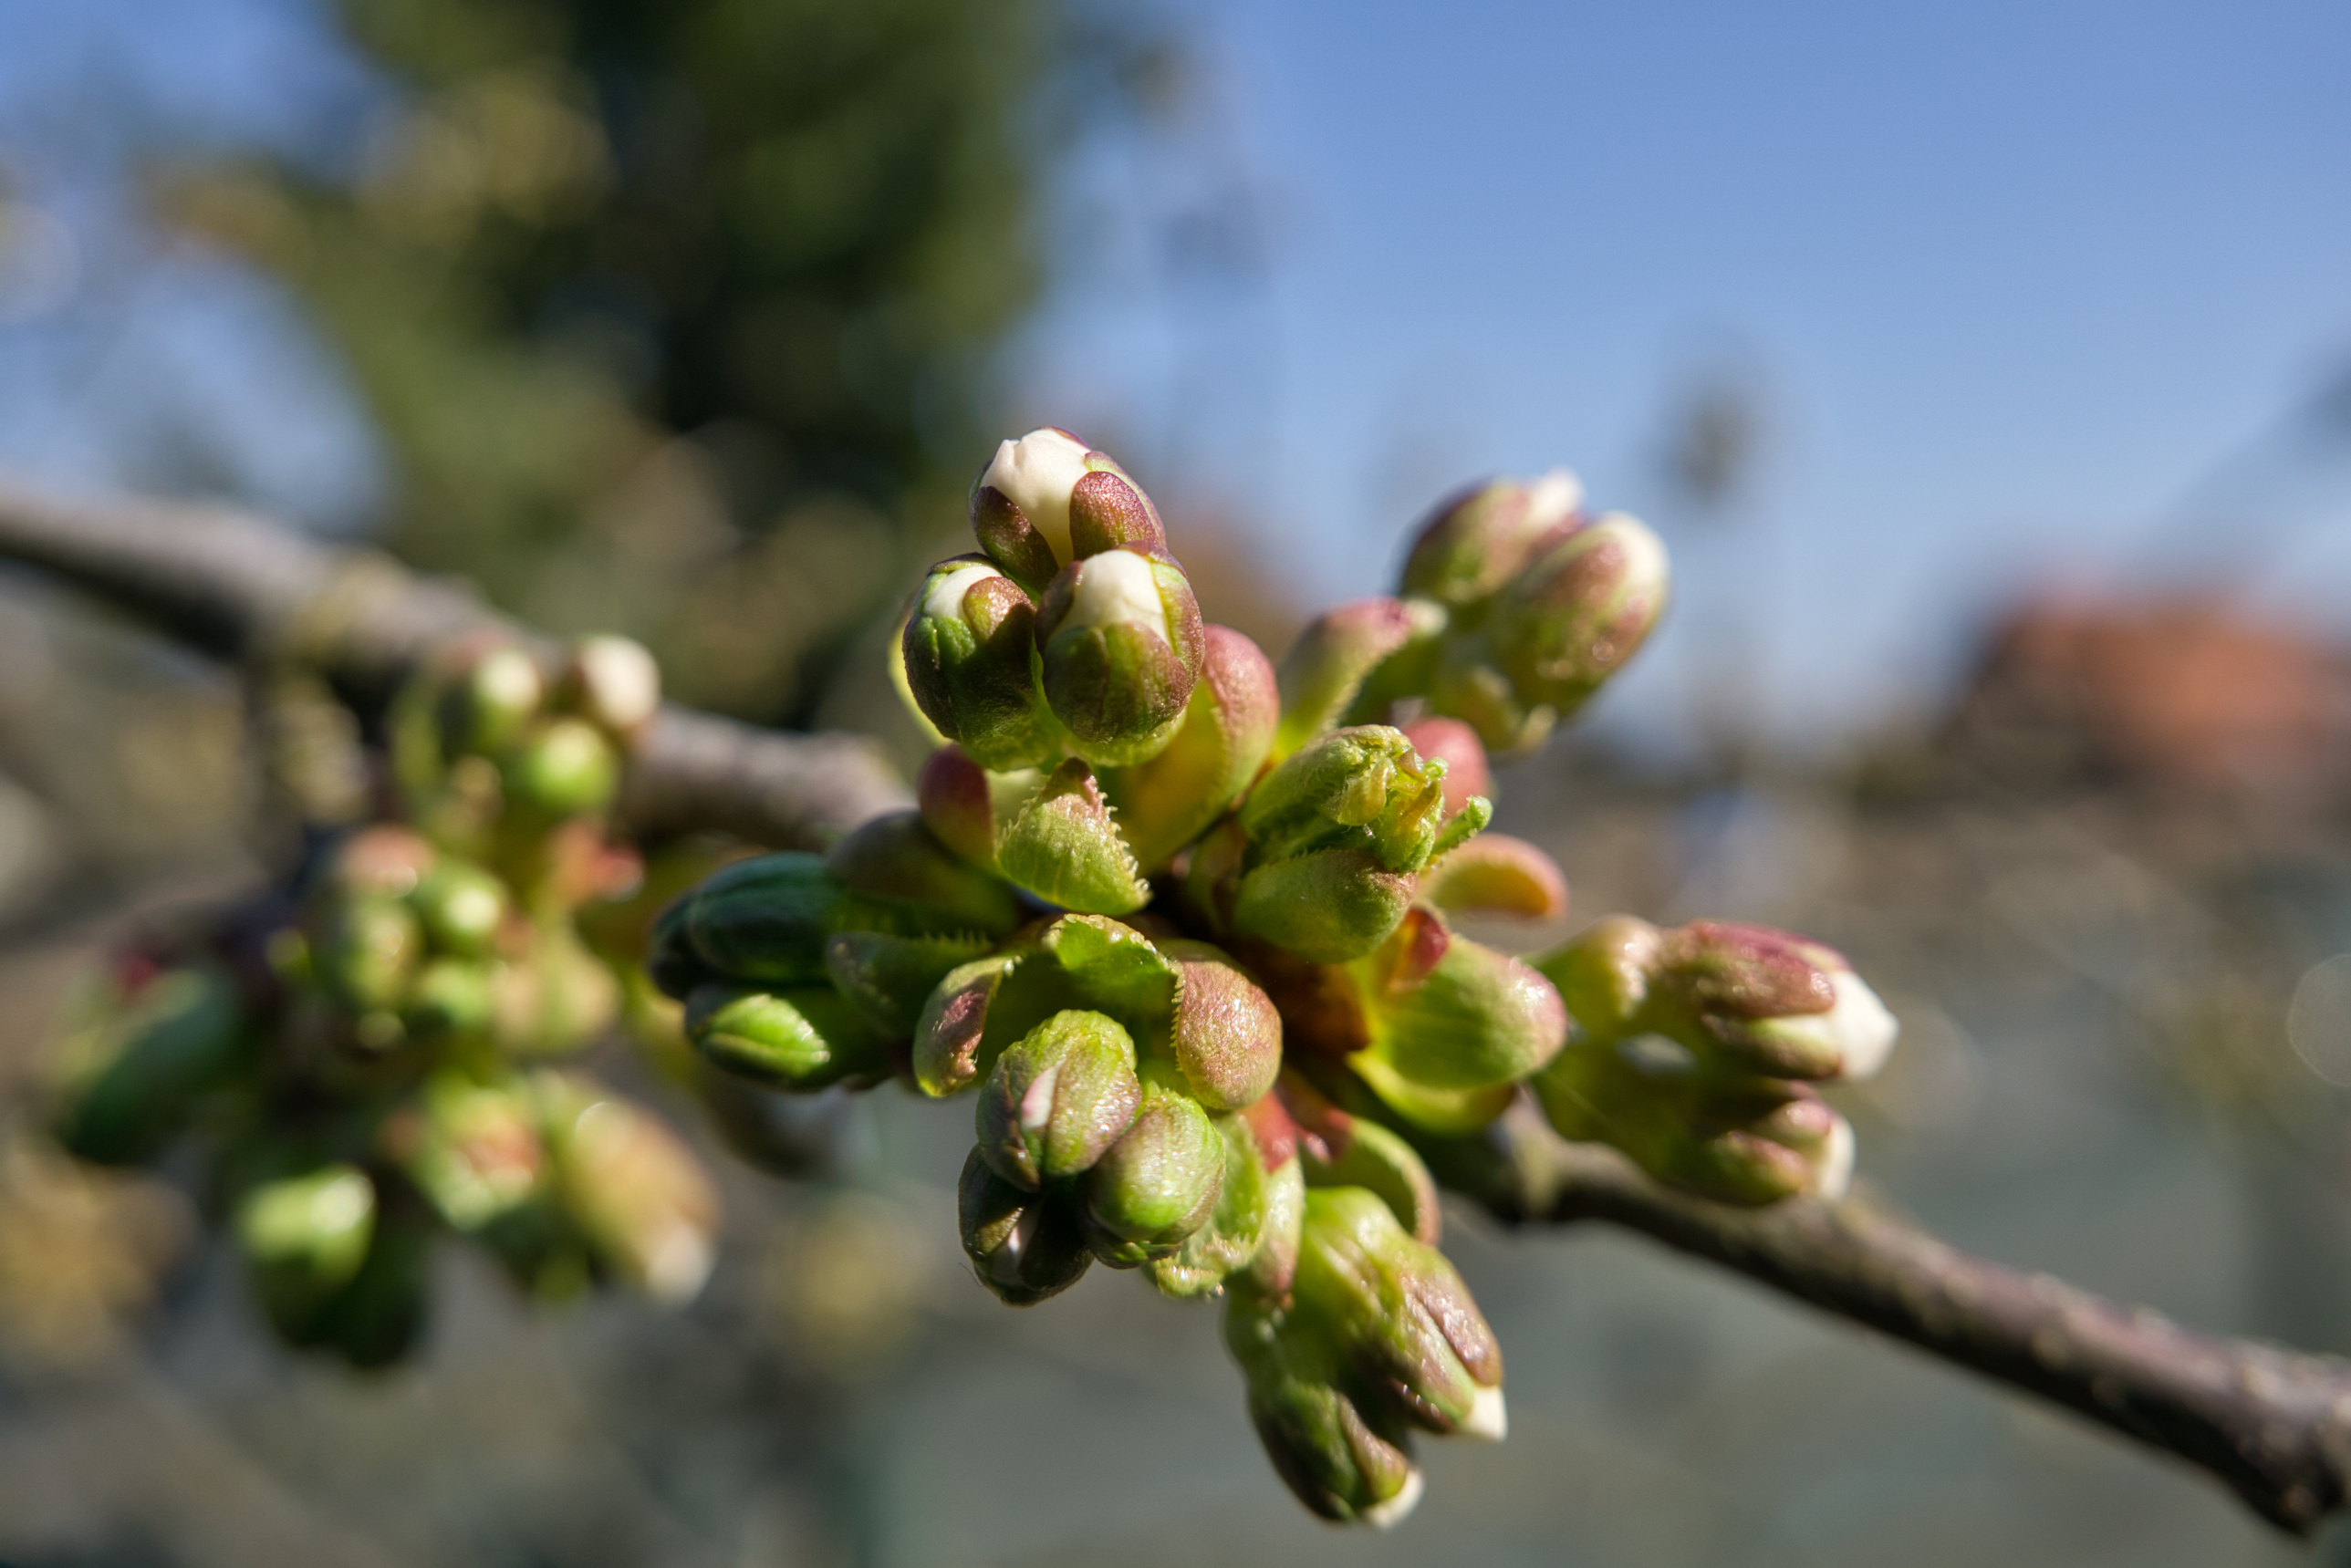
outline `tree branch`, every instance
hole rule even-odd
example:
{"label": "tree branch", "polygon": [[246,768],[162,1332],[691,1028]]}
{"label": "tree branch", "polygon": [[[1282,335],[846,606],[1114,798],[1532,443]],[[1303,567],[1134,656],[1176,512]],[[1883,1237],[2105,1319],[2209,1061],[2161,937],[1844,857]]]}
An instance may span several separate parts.
{"label": "tree branch", "polygon": [[[459,585],[414,574],[378,551],[332,549],[235,510],[126,499],[68,499],[0,479],[0,556],[40,569],[145,617],[192,646],[235,660],[298,657],[364,702],[381,702],[431,649],[470,632],[491,629],[541,643]],[[626,823],[642,835],[703,828],[779,847],[818,846],[878,812],[908,804],[907,789],[875,745],[852,735],[786,736],[668,703],[633,752],[620,809]]]}
{"label": "tree branch", "polygon": [[[1859,1202],[1791,1201],[1758,1210],[1729,1207],[1669,1193],[1607,1148],[1563,1142],[1523,1100],[1484,1141],[1446,1142],[1427,1148],[1440,1179],[1512,1223],[1606,1220],[1740,1273],[1832,1314],[1896,1337],[1971,1371],[2040,1396],[2217,1476],[2266,1520],[2302,1533],[2344,1505],[2351,1490],[2351,1362],[2189,1333],[2149,1311],[2126,1309],[2043,1276],[2030,1276],[1960,1253]],[[418,577],[377,552],[330,549],[239,513],[147,502],[62,500],[0,481],[0,555],[42,569],[148,616],[194,645],[231,658],[301,657],[354,693],[378,699],[437,643],[489,626],[526,636],[459,587]],[[905,801],[905,789],[872,747],[852,736],[783,736],[669,705],[634,755],[622,811],[640,833],[716,828],[770,844],[814,843]]]}
{"label": "tree branch", "polygon": [[1893,1336],[1969,1370],[2043,1397],[2149,1448],[2175,1456],[2216,1476],[2264,1519],[2293,1533],[2307,1533],[2351,1496],[2351,1361],[2189,1332],[2149,1310],[2126,1308],[2043,1275],[2028,1275],[1959,1251],[1855,1198],[1834,1204],[1798,1198],[1759,1208],[1738,1208],[1676,1194],[1655,1183],[1611,1148],[1561,1140],[1523,1100],[1484,1143],[1432,1151],[1439,1178],[1510,1223],[1607,1221],[1739,1273],[1835,1316]]}

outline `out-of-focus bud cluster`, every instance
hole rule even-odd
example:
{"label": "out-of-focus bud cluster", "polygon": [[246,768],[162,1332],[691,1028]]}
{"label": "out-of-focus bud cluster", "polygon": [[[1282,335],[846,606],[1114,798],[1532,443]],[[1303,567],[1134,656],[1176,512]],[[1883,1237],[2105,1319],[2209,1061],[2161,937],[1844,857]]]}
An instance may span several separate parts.
{"label": "out-of-focus bud cluster", "polygon": [[582,914],[625,900],[643,871],[634,854],[606,841],[604,821],[627,747],[658,706],[658,677],[642,648],[601,637],[578,643],[557,667],[512,642],[472,643],[410,682],[392,708],[391,817],[325,842],[292,890],[134,952],[55,1053],[55,1129],[69,1152],[106,1165],[154,1165],[182,1144],[203,1149],[228,1234],[247,1260],[256,1297],[281,1337],[371,1367],[400,1359],[424,1324],[432,1244],[450,1232],[476,1239],[533,1294],[563,1296],[607,1276],[673,1301],[693,1295],[709,1269],[717,1213],[713,1184],[690,1150],[649,1113],[559,1061],[606,1034],[622,1010],[625,980],[582,936]]}
{"label": "out-of-focus bud cluster", "polygon": [[1406,702],[1471,725],[1491,751],[1520,754],[1540,745],[1558,722],[1573,716],[1641,646],[1665,609],[1668,574],[1664,547],[1647,528],[1625,514],[1589,515],[1574,476],[1561,469],[1532,482],[1497,480],[1443,502],[1424,525],[1401,571],[1397,598],[1361,601],[1330,612],[1311,626],[1281,668],[1283,718],[1277,751],[1287,752],[1332,725],[1381,719]]}
{"label": "out-of-focus bud cluster", "polygon": [[[1070,1288],[1096,1262],[1140,1271],[1171,1296],[1222,1295],[1253,1418],[1278,1470],[1311,1509],[1332,1519],[1392,1523],[1419,1495],[1412,1432],[1501,1437],[1500,1353],[1438,1242],[1437,1189],[1414,1142],[1478,1137],[1531,1082],[1567,1083],[1595,1026],[1543,971],[1454,929],[1461,915],[1558,921],[1568,906],[1564,877],[1538,847],[1493,833],[1489,747],[1523,749],[1579,705],[1639,646],[1664,602],[1664,554],[1637,522],[1585,517],[1571,478],[1489,486],[1443,507],[1413,550],[1400,596],[1341,607],[1311,626],[1276,674],[1247,637],[1204,622],[1154,505],[1112,459],[1050,428],[1003,444],[970,494],[976,551],[934,566],[911,601],[897,653],[904,690],[946,742],[921,770],[918,811],[877,820],[823,855],[778,854],[727,866],[666,910],[651,936],[653,981],[684,1005],[686,1036],[710,1070],[793,1091],[904,1080],[931,1097],[971,1096],[975,1140],[959,1184],[960,1234],[978,1281],[1007,1302],[1027,1306]],[[1673,1119],[1680,1103],[1634,1083],[1625,1112]],[[1752,1016],[1742,1040],[1794,1041],[1806,1026]],[[1806,1097],[1787,1051],[1771,1060],[1786,1103]]]}
{"label": "out-of-focus bud cluster", "polygon": [[1819,1097],[1814,1083],[1865,1079],[1880,1068],[1898,1032],[1895,1019],[1841,955],[1823,946],[1771,928],[1701,921],[1667,931],[1625,915],[1602,921],[1536,963],[1564,998],[1575,1025],[1566,1051],[1533,1082],[1549,1119],[1566,1136],[1614,1145],[1661,1181],[1721,1201],[1759,1205],[1798,1194],[1840,1197],[1849,1180],[1855,1147],[1850,1125]]}

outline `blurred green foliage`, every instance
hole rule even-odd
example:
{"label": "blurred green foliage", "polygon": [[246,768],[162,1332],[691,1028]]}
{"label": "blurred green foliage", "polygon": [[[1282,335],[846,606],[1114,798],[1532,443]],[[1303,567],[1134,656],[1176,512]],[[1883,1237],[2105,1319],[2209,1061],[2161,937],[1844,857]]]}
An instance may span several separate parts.
{"label": "blurred green foliage", "polygon": [[1080,0],[347,0],[351,35],[401,90],[400,108],[345,178],[287,166],[180,170],[162,185],[175,218],[256,258],[296,288],[349,367],[394,454],[399,495],[389,542],[413,563],[473,577],[499,602],[555,631],[625,630],[653,646],[679,698],[759,719],[789,719],[810,706],[830,653],[900,591],[914,547],[957,523],[969,463],[995,434],[990,354],[1040,294],[1048,185],[1059,151],[1148,100],[1167,46],[1150,26]]}

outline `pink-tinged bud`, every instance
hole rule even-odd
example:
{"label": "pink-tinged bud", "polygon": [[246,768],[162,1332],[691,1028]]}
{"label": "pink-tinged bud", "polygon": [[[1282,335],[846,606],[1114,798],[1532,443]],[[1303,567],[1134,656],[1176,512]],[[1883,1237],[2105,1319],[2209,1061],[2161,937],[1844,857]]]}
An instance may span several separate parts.
{"label": "pink-tinged bud", "polygon": [[1467,912],[1512,915],[1533,920],[1556,920],[1565,915],[1570,899],[1564,875],[1551,857],[1525,841],[1488,831],[1436,859],[1418,879],[1419,897],[1451,915]]}
{"label": "pink-tinged bud", "polygon": [[534,1103],[515,1084],[478,1085],[459,1073],[444,1071],[427,1082],[413,1116],[398,1124],[397,1136],[387,1127],[387,1140],[409,1177],[451,1227],[472,1232],[518,1207],[538,1192],[549,1165]]}
{"label": "pink-tinged bud", "polygon": [[1612,514],[1550,546],[1497,597],[1489,629],[1499,664],[1524,700],[1549,705],[1562,715],[1572,714],[1640,647],[1666,608],[1668,573],[1665,548],[1652,532],[1629,516]]}
{"label": "pink-tinged bud", "polygon": [[1076,1218],[1063,1195],[1040,1195],[1002,1180],[975,1148],[964,1166],[958,1188],[959,1223],[964,1247],[982,1284],[1008,1305],[1028,1306],[1065,1290],[1085,1272],[1092,1260],[1080,1233]]}
{"label": "pink-tinged bud", "polygon": [[1134,766],[1105,770],[1102,783],[1119,816],[1120,828],[1145,872],[1156,872],[1210,826],[1253,782],[1267,758],[1278,716],[1278,696],[1271,665],[1251,640],[1228,627],[1206,627],[1203,668],[1180,728],[1159,754]]}
{"label": "pink-tinged bud", "polygon": [[719,1203],[713,1181],[689,1146],[653,1113],[582,1077],[543,1081],[540,1094],[548,1114],[548,1134],[565,1205],[607,1270],[660,1301],[681,1304],[697,1294],[715,1260]]}
{"label": "pink-tinged bud", "polygon": [[1006,440],[976,482],[971,496],[971,521],[983,549],[1025,585],[1039,591],[1063,565],[1109,549],[1128,548],[1165,556],[1165,533],[1154,506],[1114,461],[1062,430],[1046,426],[1018,440]]}
{"label": "pink-tinged bud", "polygon": [[1561,467],[1532,482],[1500,480],[1472,487],[1439,504],[1416,538],[1401,573],[1401,592],[1433,599],[1455,610],[1473,607],[1499,591],[1545,542],[1570,528],[1583,499],[1583,487],[1573,474]]}
{"label": "pink-tinged bud", "polygon": [[1645,1027],[1638,1022],[1648,1001],[1653,977],[1659,966],[1665,934],[1650,924],[1630,915],[1614,915],[1586,928],[1559,948],[1535,961],[1536,967],[1553,983],[1580,1030],[1613,1040]]}
{"label": "pink-tinged bud", "polygon": [[925,1003],[916,1027],[911,1065],[918,1087],[933,1097],[947,1097],[977,1083],[987,1063],[980,1059],[991,1003],[1003,980],[1020,954],[996,954],[959,967],[940,981]]}
{"label": "pink-tinged bud", "polygon": [[657,713],[661,699],[660,672],[651,653],[641,644],[623,636],[601,635],[582,638],[571,650],[558,695],[590,723],[625,741],[639,735]]}
{"label": "pink-tinged bud", "polygon": [[978,1151],[998,1176],[1029,1190],[1091,1170],[1134,1120],[1142,1097],[1133,1039],[1115,1021],[1100,1013],[1066,1009],[1038,1026],[1000,1055],[977,1103],[975,1120]]}
{"label": "pink-tinged bud", "polygon": [[917,777],[917,799],[924,820],[938,838],[966,860],[991,871],[997,869],[997,843],[1004,827],[1043,783],[1042,775],[1030,768],[998,773],[984,768],[958,746],[948,744],[933,750]]}
{"label": "pink-tinged bud", "polygon": [[1036,622],[1045,702],[1080,755],[1101,766],[1128,766],[1152,758],[1172,739],[1192,695],[1205,659],[1205,633],[1196,600],[1179,567],[1129,549],[1113,549],[1072,562],[1054,579],[1042,596]]}
{"label": "pink-tinged bud", "polygon": [[439,853],[423,836],[406,827],[379,823],[352,833],[336,847],[329,863],[329,886],[350,894],[407,897],[439,861]]}
{"label": "pink-tinged bud", "polygon": [[1209,944],[1183,939],[1165,939],[1154,945],[1177,966],[1182,976],[1172,1032],[1173,1052],[1192,1093],[1212,1111],[1233,1111],[1252,1103],[1270,1089],[1281,1065],[1281,1017],[1268,996],[1225,954]]}
{"label": "pink-tinged bud", "polygon": [[998,839],[997,865],[1006,878],[1040,899],[1071,911],[1123,915],[1144,907],[1151,894],[1089,763],[1071,758],[1054,770],[1039,791],[1022,806]]}
{"label": "pink-tinged bud", "polygon": [[1418,640],[1431,637],[1442,627],[1443,614],[1428,605],[1415,606],[1389,597],[1353,601],[1325,612],[1307,628],[1281,662],[1279,677],[1280,716],[1271,753],[1278,760],[1346,721],[1368,679],[1385,662]]}
{"label": "pink-tinged bud", "polygon": [[924,715],[939,731],[987,767],[1008,769],[1035,765],[1053,754],[1052,728],[1044,715],[1032,664],[1037,625],[1036,608],[1020,585],[983,558],[967,555],[934,566],[918,594],[901,639],[907,685]]}
{"label": "pink-tinged bud", "polygon": [[1422,758],[1446,764],[1444,785],[1445,810],[1448,817],[1461,810],[1471,797],[1493,798],[1496,793],[1485,747],[1473,727],[1458,719],[1428,716],[1400,726],[1400,730]]}

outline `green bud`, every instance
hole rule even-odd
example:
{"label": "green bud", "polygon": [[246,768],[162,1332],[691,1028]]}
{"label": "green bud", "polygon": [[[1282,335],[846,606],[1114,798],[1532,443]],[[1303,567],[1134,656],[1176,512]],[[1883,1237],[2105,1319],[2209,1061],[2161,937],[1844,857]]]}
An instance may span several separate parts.
{"label": "green bud", "polygon": [[1461,1279],[1440,1252],[1406,1234],[1386,1202],[1361,1187],[1310,1187],[1294,1294],[1299,1312],[1322,1317],[1343,1343],[1349,1362],[1374,1386],[1381,1388],[1404,1420],[1442,1435],[1458,1433],[1499,1441],[1505,1428],[1499,1347]]}
{"label": "green bud", "polygon": [[1329,849],[1265,864],[1242,875],[1231,905],[1230,923],[1235,929],[1275,945],[1312,963],[1342,964],[1380,945],[1412,906],[1414,877],[1384,868],[1377,854],[1364,849]]}
{"label": "green bud", "polygon": [[1221,1188],[1226,1146],[1207,1112],[1154,1065],[1144,1076],[1142,1099],[1130,1125],[1087,1173],[1084,1185],[1089,1230],[1104,1233],[1107,1244],[1095,1244],[1096,1257],[1113,1266],[1130,1266],[1173,1250],[1207,1219]]}
{"label": "green bud", "polygon": [[611,738],[584,718],[558,717],[544,722],[511,756],[500,772],[507,799],[519,808],[548,818],[562,818],[604,810],[618,791],[621,758]]}
{"label": "green bud", "polygon": [[1499,664],[1526,701],[1549,705],[1562,715],[1572,714],[1641,646],[1665,609],[1668,571],[1664,546],[1650,530],[1627,515],[1612,514],[1547,546],[1496,597],[1489,626]]}
{"label": "green bud", "polygon": [[1089,764],[1072,758],[1060,765],[1010,821],[998,842],[997,863],[1005,878],[1044,901],[1073,911],[1123,915],[1147,904],[1152,894]]}
{"label": "green bud", "polygon": [[855,1003],[830,987],[804,987],[770,991],[748,986],[722,983],[702,986],[688,998],[684,1023],[687,1039],[703,1056],[725,1071],[753,1081],[796,1092],[815,1091],[843,1081],[876,1081],[890,1070],[883,1036]]}
{"label": "green bud", "polygon": [[1420,898],[1451,914],[1468,912],[1512,915],[1534,920],[1556,920],[1566,915],[1569,891],[1562,874],[1552,858],[1527,841],[1501,834],[1486,833],[1436,858],[1418,880]]}
{"label": "green bud", "polygon": [[53,1064],[60,1104],[54,1128],[62,1146],[79,1158],[108,1165],[141,1164],[152,1159],[194,1113],[200,1094],[235,1071],[247,1040],[242,999],[235,977],[223,968],[204,965],[167,970],[152,977],[114,1011],[64,1040]]}
{"label": "green bud", "polygon": [[908,935],[975,932],[996,938],[1009,935],[1022,921],[1018,897],[1006,883],[956,856],[925,826],[918,812],[904,811],[873,818],[835,845],[824,862],[835,880],[860,901],[861,909],[851,924],[884,925]]}
{"label": "green bud", "polygon": [[417,883],[412,900],[423,922],[426,941],[436,951],[464,957],[481,957],[489,954],[509,908],[505,884],[486,870],[454,857],[444,857]]}
{"label": "green bud", "polygon": [[1269,998],[1227,955],[1208,944],[1183,939],[1164,939],[1154,945],[1177,967],[1181,977],[1171,1037],[1174,1056],[1190,1092],[1209,1110],[1232,1111],[1251,1104],[1271,1088],[1281,1062],[1281,1017]]}
{"label": "green bud", "polygon": [[1398,1079],[1428,1090],[1459,1092],[1489,1091],[1532,1074],[1558,1053],[1565,1040],[1569,1020],[1559,994],[1541,974],[1515,958],[1450,933],[1433,910],[1415,909],[1385,945],[1355,967],[1369,1044],[1350,1061],[1376,1092]]}
{"label": "green bud", "polygon": [[423,954],[423,932],[415,914],[402,903],[383,896],[356,896],[341,900],[331,908],[317,947],[316,973],[332,997],[352,1013],[397,1010]]}
{"label": "green bud", "polygon": [[1276,759],[1284,758],[1345,720],[1374,672],[1416,640],[1434,636],[1443,619],[1434,606],[1416,607],[1388,597],[1353,601],[1325,612],[1309,626],[1283,659],[1278,678],[1280,715],[1270,753]]}
{"label": "green bud", "polygon": [[1253,642],[1238,632],[1214,625],[1205,627],[1203,668],[1178,731],[1159,754],[1132,767],[1105,770],[1102,783],[1118,814],[1119,828],[1144,870],[1157,872],[1222,815],[1253,783],[1268,755],[1278,717],[1278,699],[1271,666]]}
{"label": "green bud", "polygon": [[1240,821],[1250,841],[1252,863],[1262,864],[1335,848],[1367,851],[1389,873],[1415,873],[1426,864],[1437,843],[1443,817],[1443,764],[1423,760],[1401,733],[1385,726],[1363,726],[1329,733],[1287,758],[1262,779],[1240,809]]}
{"label": "green bud", "polygon": [[711,1179],[689,1147],[653,1113],[583,1078],[548,1076],[538,1090],[563,1203],[604,1269],[658,1300],[679,1304],[697,1294],[715,1260],[719,1200]]}
{"label": "green bud", "polygon": [[400,1016],[408,1033],[423,1039],[441,1035],[476,1035],[492,1028],[496,1007],[495,972],[489,964],[463,958],[444,957],[430,960],[418,971]]}
{"label": "green bud", "polygon": [[903,1040],[913,1037],[926,1002],[938,983],[958,967],[984,955],[991,943],[979,936],[902,936],[888,933],[856,931],[835,934],[826,945],[826,967],[835,988],[855,1004],[867,1020],[887,1039]]}
{"label": "green bud", "polygon": [[1343,1346],[1319,1315],[1278,1297],[1238,1291],[1228,1298],[1225,1340],[1247,1378],[1250,1419],[1278,1474],[1304,1505],[1322,1518],[1388,1529],[1410,1513],[1422,1495],[1424,1479],[1411,1458],[1409,1433],[1397,1415],[1376,1402],[1354,1397],[1356,1384]]}
{"label": "green bud", "polygon": [[1557,469],[1532,483],[1501,480],[1475,486],[1439,504],[1416,538],[1401,574],[1401,591],[1431,599],[1456,610],[1476,608],[1503,588],[1549,540],[1568,531],[1583,496],[1581,484],[1566,469]]}
{"label": "green bud", "polygon": [[980,1281],[1008,1305],[1028,1306],[1065,1290],[1085,1272],[1092,1260],[1065,1201],[1023,1189],[999,1177],[975,1148],[964,1166],[958,1189],[959,1225],[964,1246]]}
{"label": "green bud", "polygon": [[917,795],[923,820],[940,841],[973,864],[993,871],[998,870],[997,845],[1002,829],[1042,786],[1044,778],[1033,768],[995,773],[984,768],[959,747],[950,744],[933,749],[918,776]]}
{"label": "green bud", "polygon": [[533,1197],[549,1167],[534,1103],[510,1085],[485,1086],[447,1071],[427,1081],[413,1115],[395,1124],[396,1132],[387,1133],[406,1175],[449,1225],[461,1231],[474,1231]]}
{"label": "green bud", "polygon": [[1247,1269],[1263,1247],[1269,1220],[1273,1218],[1273,1176],[1263,1163],[1248,1118],[1230,1113],[1210,1118],[1224,1144],[1224,1163],[1218,1196],[1205,1223],[1190,1234],[1174,1252],[1147,1265],[1154,1285],[1164,1294],[1182,1298],[1209,1294],[1220,1290],[1228,1278]]}
{"label": "green bud", "polygon": [[488,646],[463,671],[450,689],[444,706],[444,744],[447,753],[493,753],[517,743],[538,712],[544,697],[544,683],[537,663],[527,651],[513,645]]}
{"label": "green bud", "polygon": [[1169,744],[1182,720],[1205,662],[1205,632],[1196,601],[1182,570],[1171,562],[1129,549],[1113,549],[1070,563],[1049,585],[1039,606],[1036,627],[1045,701],[1078,753],[1100,766],[1126,766],[1147,760]]}
{"label": "green bud", "polygon": [[823,948],[843,895],[820,855],[786,852],[735,862],[718,870],[667,911],[657,924],[649,967],[664,992],[677,998],[712,975],[784,986],[820,983],[825,977]]}
{"label": "green bud", "polygon": [[1020,585],[982,558],[966,556],[935,566],[920,591],[901,640],[908,687],[926,719],[987,767],[1009,769],[1048,761],[1055,749],[1051,727],[1043,711],[1033,664],[1037,609]]}
{"label": "green bud", "polygon": [[365,1259],[376,1222],[378,1197],[365,1173],[350,1165],[329,1165],[298,1176],[263,1182],[246,1194],[237,1206],[233,1227],[255,1283],[273,1320],[299,1333],[357,1276]]}
{"label": "green bud", "polygon": [[911,1066],[917,1086],[933,1097],[946,1097],[973,1085],[994,1062],[981,1058],[992,1002],[1004,978],[1016,964],[1019,954],[998,954],[962,965],[943,977],[925,1002],[914,1032]]}
{"label": "green bud", "polygon": [[661,707],[661,678],[658,665],[645,647],[631,639],[614,635],[594,635],[579,640],[570,650],[559,695],[581,716],[610,735],[623,740],[640,735]]}
{"label": "green bud", "polygon": [[975,1120],[978,1151],[1002,1178],[1032,1191],[1048,1182],[1074,1176],[1092,1167],[1134,1120],[1142,1097],[1133,1039],[1116,1022],[1100,1013],[1069,1010],[1056,1014],[1005,1051],[996,1061],[977,1106]]}
{"label": "green bud", "polygon": [[1299,1146],[1301,1173],[1308,1187],[1358,1187],[1377,1195],[1416,1240],[1434,1246],[1442,1233],[1438,1189],[1422,1159],[1405,1140],[1386,1126],[1343,1112],[1293,1080],[1294,1088],[1284,1090],[1300,1127]]}

